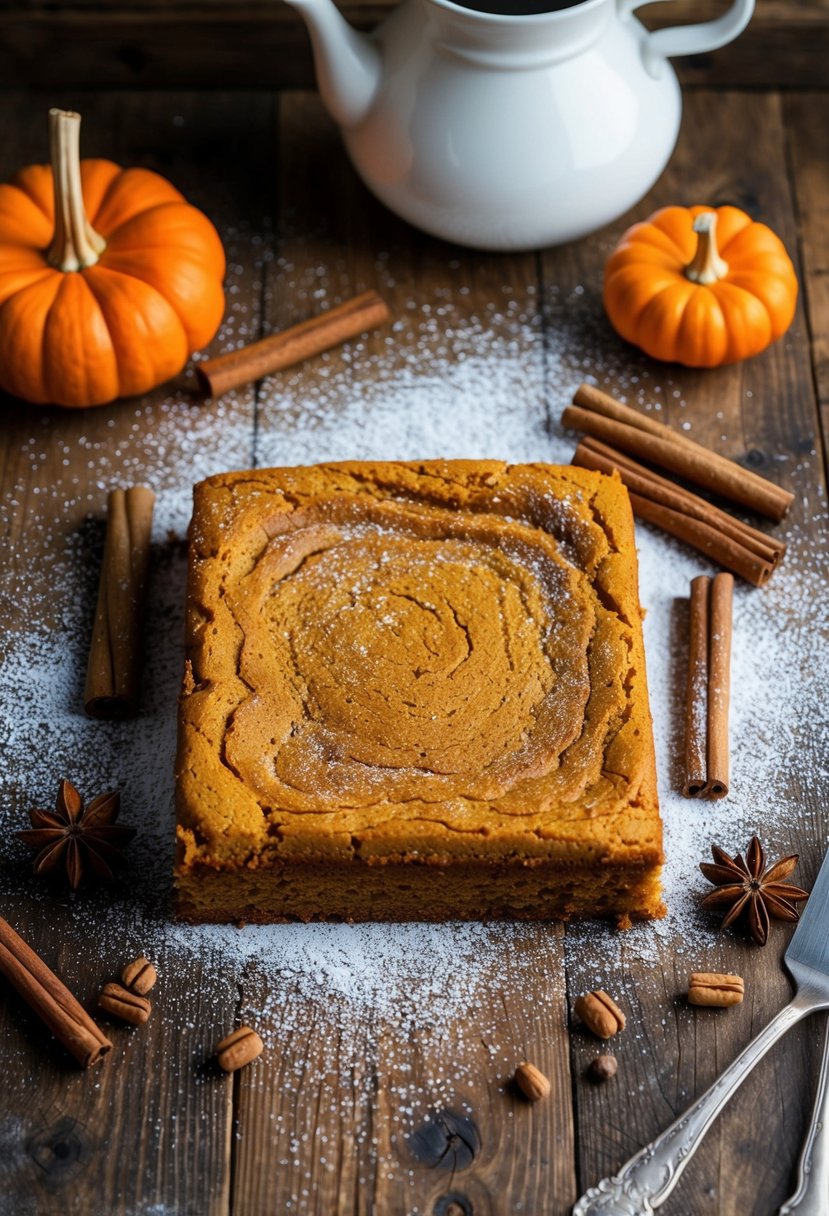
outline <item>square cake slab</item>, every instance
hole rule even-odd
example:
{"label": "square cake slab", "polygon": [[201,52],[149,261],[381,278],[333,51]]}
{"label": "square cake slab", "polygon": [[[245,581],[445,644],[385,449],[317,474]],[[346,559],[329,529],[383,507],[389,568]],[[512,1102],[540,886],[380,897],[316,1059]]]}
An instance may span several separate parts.
{"label": "square cake slab", "polygon": [[433,461],[421,463],[354,463],[240,472],[213,477],[195,486],[187,602],[187,662],[179,715],[177,904],[179,917],[192,921],[420,920],[613,916],[621,923],[663,914],[659,877],[662,853],[631,509],[620,480],[578,468],[477,461]]}

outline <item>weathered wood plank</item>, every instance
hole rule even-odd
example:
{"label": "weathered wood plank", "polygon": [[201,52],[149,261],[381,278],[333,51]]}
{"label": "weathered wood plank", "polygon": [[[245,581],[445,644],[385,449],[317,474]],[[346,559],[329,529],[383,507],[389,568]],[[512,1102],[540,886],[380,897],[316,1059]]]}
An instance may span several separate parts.
{"label": "weathered wood plank", "polygon": [[[703,93],[687,97],[681,138],[674,159],[653,192],[630,215],[595,238],[544,255],[548,326],[595,337],[596,365],[590,369],[604,387],[642,404],[660,403],[660,419],[795,490],[798,499],[785,528],[801,542],[810,536],[813,550],[825,525],[814,512],[823,492],[821,461],[815,454],[816,417],[803,304],[788,336],[759,357],[736,366],[701,373],[654,363],[619,340],[600,316],[602,262],[627,224],[668,203],[734,203],[769,223],[797,259],[796,225],[785,151],[786,139],[778,96]],[[595,1040],[575,1030],[572,1040],[572,1068],[575,1079],[580,1182],[584,1188],[613,1171],[683,1111],[787,999],[788,987],[779,962],[786,936],[781,934],[762,952],[729,935],[695,963],[676,958],[681,941],[664,941],[655,960],[629,957],[621,946],[621,966],[611,964],[604,978],[633,1014],[629,1030],[613,1042],[623,1083],[596,1088],[584,1079],[585,1067],[598,1048]],[[789,1172],[799,1152],[811,1076],[817,1064],[817,1027],[806,1026],[788,1037],[740,1091],[687,1170],[676,1193],[661,1210],[674,1216],[706,1211],[732,1216],[749,1211],[773,1211],[789,1192]],[[744,974],[751,1001],[724,1019],[688,1009],[682,998],[691,968]],[[784,795],[803,807],[797,838],[788,842],[804,856],[806,884],[817,868],[828,825],[818,799],[793,773],[781,782]],[[576,947],[568,948],[569,998],[596,984],[596,943],[568,929],[568,941],[589,943],[584,959]],[[773,1146],[767,1161],[760,1162],[754,1149],[760,1110],[765,1138]],[[774,809],[757,807],[758,830],[774,833]],[[716,809],[709,815],[711,840],[718,840]]]}
{"label": "weathered wood plank", "polygon": [[[254,0],[232,3],[178,1],[126,7],[103,1],[46,6],[18,1],[0,13],[0,78],[7,87],[124,87],[243,87],[309,88],[314,82],[308,38],[297,15],[285,5],[273,5]],[[733,44],[712,54],[680,60],[677,67],[684,82],[707,87],[824,87],[829,46],[828,0],[758,0],[755,16],[745,33]],[[641,11],[642,21],[654,27],[697,21],[717,15],[727,8],[727,0],[668,0]],[[393,7],[394,0],[348,0],[340,6],[357,28],[372,29]]]}
{"label": "weathered wood plank", "polygon": [[[186,523],[193,471],[214,462],[216,468],[249,463],[253,445],[254,397],[252,389],[207,408],[189,396],[182,376],[176,384],[136,401],[78,412],[39,409],[5,399],[0,405],[0,495],[4,559],[0,587],[2,603],[5,854],[1,909],[91,1008],[100,986],[152,941],[160,974],[151,1021],[139,1032],[113,1026],[114,1051],[96,1072],[79,1074],[2,987],[0,1048],[4,1081],[0,1206],[3,1213],[175,1211],[219,1216],[228,1210],[232,1082],[204,1074],[203,1054],[232,1025],[238,993],[207,951],[166,938],[172,857],[171,797],[176,695],[182,664],[184,554],[182,543],[164,538],[168,526],[179,532]],[[59,99],[84,110],[83,150],[164,172],[219,223],[227,242],[231,307],[217,344],[259,333],[264,187],[262,166],[253,151],[274,136],[271,99],[244,95],[99,95]],[[101,516],[109,486],[145,480],[159,491],[143,713],[135,723],[106,724],[86,721],[80,703],[102,538]],[[128,877],[115,894],[56,895],[32,879],[26,851],[12,839],[30,805],[51,805],[60,775],[75,777],[88,797],[114,784],[123,788],[123,819],[139,828]],[[0,178],[24,163],[46,158],[45,104],[30,97],[6,99],[1,110]],[[17,710],[8,703],[10,690],[19,697]],[[220,174],[215,147],[223,147]]]}
{"label": "weathered wood plank", "polygon": [[[241,1076],[234,1201],[239,1211],[299,1211],[326,1216],[404,1212],[489,1215],[502,1212],[505,1195],[513,1209],[563,1215],[574,1192],[571,1101],[565,1026],[561,927],[506,927],[488,936],[486,964],[478,962],[467,1005],[423,992],[420,1013],[361,1015],[348,1006],[329,1009],[256,968],[247,979],[244,996],[272,1048],[257,1075]],[[428,429],[435,411],[418,411],[419,394],[445,395],[448,410],[465,408],[452,384],[462,365],[499,343],[514,343],[514,394],[505,394],[506,409],[525,413],[526,455],[543,442],[546,413],[541,352],[533,341],[537,273],[534,256],[487,257],[431,241],[387,213],[361,187],[316,99],[296,96],[282,102],[278,254],[268,284],[268,322],[277,329],[355,292],[375,286],[390,303],[395,325],[264,383],[259,397],[258,463],[356,456],[421,458],[454,453]],[[528,1055],[553,1079],[553,1095],[534,1109],[504,1086],[516,1064]],[[462,453],[499,450],[492,424],[475,436],[475,398],[467,429],[456,432]],[[421,996],[423,963],[413,961],[412,1001]],[[542,985],[537,999],[526,999],[530,975]],[[454,932],[448,925],[440,931],[444,951]],[[282,1164],[280,1170],[261,1168],[268,1155]],[[371,940],[394,942],[380,926]],[[493,408],[490,401],[480,412],[482,429]],[[405,410],[410,418],[402,433],[398,415]],[[345,942],[356,931],[341,927]],[[499,391],[482,381],[481,392]]]}
{"label": "weathered wood plank", "polygon": [[[246,1212],[297,1211],[310,1216],[373,1216],[390,1211],[454,1215],[449,1205],[489,1216],[523,1207],[554,1216],[567,1211],[574,1192],[569,1077],[566,1064],[561,931],[554,929],[491,932],[491,978],[468,986],[468,1007],[458,1011],[456,990],[450,998],[434,988],[420,1010],[411,1003],[425,997],[420,960],[412,968],[412,988],[394,1012],[380,996],[381,1010],[308,992],[307,980],[299,992],[289,980],[257,968],[246,984],[244,1013],[265,1037],[267,1053],[239,1079],[238,1139],[234,1175],[234,1209]],[[516,1063],[529,1055],[553,1082],[551,1098],[534,1108],[514,1092],[508,1080]],[[371,928],[367,941],[429,942],[433,930],[406,932]],[[530,976],[539,993],[532,1001],[525,1000]],[[440,929],[444,943],[454,937],[452,927]],[[463,973],[446,981],[454,990]],[[463,930],[456,937],[460,951],[466,939]],[[338,929],[344,939],[359,930]]]}
{"label": "weathered wood plank", "polygon": [[817,396],[823,415],[824,445],[829,434],[829,97],[824,93],[791,94],[785,99],[784,106],[794,184],[802,262],[802,288],[805,295]]}

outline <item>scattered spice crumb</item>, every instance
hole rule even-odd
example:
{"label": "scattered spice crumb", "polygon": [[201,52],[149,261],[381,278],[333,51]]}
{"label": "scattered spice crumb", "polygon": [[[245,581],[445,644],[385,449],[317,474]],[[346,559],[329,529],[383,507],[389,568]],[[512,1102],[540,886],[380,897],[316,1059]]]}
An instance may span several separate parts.
{"label": "scattered spice crumb", "polygon": [[605,1054],[597,1056],[593,1059],[588,1067],[587,1072],[588,1077],[595,1082],[602,1083],[612,1078],[616,1075],[618,1066],[616,1058],[612,1055]]}

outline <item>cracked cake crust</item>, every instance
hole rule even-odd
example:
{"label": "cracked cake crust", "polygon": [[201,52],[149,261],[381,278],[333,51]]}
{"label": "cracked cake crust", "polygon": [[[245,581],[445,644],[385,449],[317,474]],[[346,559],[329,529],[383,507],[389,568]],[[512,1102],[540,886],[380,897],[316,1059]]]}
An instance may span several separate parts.
{"label": "cracked cake crust", "polygon": [[658,874],[662,854],[630,505],[620,480],[577,468],[478,461],[434,461],[421,463],[355,463],[234,473],[210,478],[195,487],[187,603],[187,663],[179,714],[177,891],[179,915],[190,920],[409,919],[614,915],[621,920],[662,915]]}

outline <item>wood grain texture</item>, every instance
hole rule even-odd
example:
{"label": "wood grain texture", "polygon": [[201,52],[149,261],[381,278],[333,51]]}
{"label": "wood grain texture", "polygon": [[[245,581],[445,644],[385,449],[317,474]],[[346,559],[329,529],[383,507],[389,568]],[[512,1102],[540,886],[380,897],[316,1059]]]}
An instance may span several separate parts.
{"label": "wood grain texture", "polygon": [[[577,1080],[577,1139],[583,1188],[610,1173],[681,1114],[787,1000],[789,991],[776,950],[756,951],[725,935],[715,956],[706,955],[704,969],[744,975],[748,1000],[727,1019],[695,1014],[683,1002],[688,969],[678,971],[670,942],[665,944],[656,973],[652,964],[632,961],[613,980],[632,1009],[638,1036],[620,1035],[618,1055],[626,1086],[592,1087],[582,1079],[594,1045],[576,1032],[572,1041],[572,1071]],[[816,450],[816,404],[809,375],[809,340],[802,300],[793,327],[786,337],[754,360],[704,373],[679,368],[666,380],[680,391],[661,398],[660,420],[678,428],[690,425],[689,436],[785,485],[797,495],[788,526],[816,537],[823,526],[813,507],[825,494],[822,462]],[[809,1091],[809,1078],[818,1062],[818,1028],[807,1023],[774,1050],[768,1063],[750,1077],[702,1145],[672,1198],[659,1210],[669,1216],[716,1211],[721,1216],[774,1210],[789,1193],[789,1176],[804,1130],[805,1106],[795,1096]],[[797,258],[796,218],[786,163],[786,139],[779,96],[700,93],[687,98],[680,143],[669,167],[649,197],[636,208],[635,219],[666,203],[734,203],[770,224]],[[578,331],[598,315],[602,263],[631,216],[591,239],[544,254],[542,273],[555,292],[547,295],[547,326]],[[617,377],[638,378],[643,403],[655,401],[648,384],[665,383],[665,369],[619,341],[604,321],[596,338],[602,353],[599,387],[624,396]],[[805,806],[803,838],[792,843],[805,857],[805,875],[816,873],[829,823],[812,792],[800,789],[794,777],[787,792]],[[771,1151],[761,1163],[751,1150],[753,1113],[762,1108]],[[589,977],[571,964],[569,991],[589,986]],[[630,1103],[631,1089],[645,1100]]]}
{"label": "wood grain texture", "polygon": [[[198,950],[188,959],[166,952],[156,959],[161,979],[153,994],[154,1014],[139,1032],[112,1024],[113,1051],[97,1070],[82,1074],[68,1063],[17,1001],[0,1000],[0,1037],[5,1062],[0,1170],[0,1211],[6,1216],[104,1212],[126,1216],[151,1210],[199,1216],[221,1216],[229,1202],[232,1081],[205,1084],[204,1055],[233,1021],[238,993]],[[0,491],[3,549],[0,596],[6,636],[61,633],[75,657],[77,713],[81,717],[85,654],[103,538],[102,516],[109,486],[144,480],[160,492],[178,484],[178,468],[211,425],[218,467],[249,462],[252,453],[254,396],[252,388],[225,401],[211,423],[204,407],[188,395],[184,378],[140,401],[76,412],[33,408],[5,398],[0,404]],[[243,296],[247,312],[231,314],[217,342],[233,337],[244,324],[259,332],[261,278],[252,233],[262,231],[265,184],[261,170],[252,173],[252,151],[272,132],[273,105],[266,96],[179,96],[106,96],[62,97],[84,111],[84,150],[153,168],[168,175],[229,234],[230,281]],[[139,921],[168,903],[172,846],[157,858],[143,856],[137,841],[135,871],[117,898],[132,900],[138,921],[128,941],[107,934],[107,894],[54,897],[31,880],[29,864],[17,854],[2,912],[52,964],[87,1007],[92,1009],[101,985],[144,948]],[[166,651],[155,643],[147,663],[142,718],[127,729],[89,722],[86,747],[108,785],[121,785],[134,731],[166,741],[174,734],[175,697],[182,659],[179,644]],[[52,710],[46,703],[41,728],[32,723],[29,747],[53,755],[54,783],[34,788],[26,771],[5,772],[2,801],[4,824],[22,828],[27,807],[52,805],[59,776],[90,768],[89,758],[73,755],[48,726]],[[0,113],[0,177],[6,178],[23,162],[44,159],[46,106],[28,95],[4,99]],[[123,791],[123,820],[137,822],[154,813],[160,815],[173,846],[169,775],[166,764]],[[154,547],[151,577],[183,596],[184,553],[170,540]],[[221,439],[221,417],[249,418],[246,447],[232,451]],[[155,596],[148,621],[149,637],[177,637],[162,625],[165,612],[182,610]],[[90,607],[78,630],[66,635],[78,601]],[[227,146],[224,176],[215,173],[215,140]],[[231,113],[238,132],[228,139],[225,126]]]}
{"label": "wood grain texture", "polygon": [[808,316],[817,396],[824,415],[824,437],[829,419],[829,96],[824,93],[791,94],[785,101],[785,112],[802,258],[802,283]]}
{"label": "wood grain texture", "polygon": [[[265,3],[260,0],[152,0],[145,4],[117,5],[111,0],[42,4],[32,0],[9,0],[0,13],[0,78],[7,87],[61,88],[66,87],[250,87],[309,88],[314,82],[308,37],[297,15],[285,5]],[[737,41],[719,51],[678,61],[677,68],[684,83],[721,87],[824,87],[829,49],[829,0],[759,0],[751,24]],[[641,10],[642,22],[653,28],[708,19],[724,12],[728,0],[666,0]],[[343,0],[342,11],[359,29],[372,29],[392,9],[395,0]]]}
{"label": "wood grain texture", "polygon": [[[208,951],[162,951],[152,1019],[140,1033],[114,1026],[115,1050],[95,1076],[74,1071],[16,1000],[0,999],[0,1050],[5,1084],[0,1125],[0,1213],[4,1216],[102,1212],[136,1216],[267,1216],[282,1211],[311,1216],[514,1216],[563,1216],[578,1191],[610,1172],[688,1106],[784,1002],[789,991],[774,946],[759,952],[727,935],[698,964],[746,976],[747,1001],[726,1014],[686,1007],[686,969],[668,938],[648,963],[624,953],[598,977],[594,955],[581,957],[558,926],[493,929],[484,990],[473,992],[463,1013],[436,993],[431,1021],[364,1010],[333,1035],[325,1007],[290,981],[251,964],[238,987]],[[822,403],[826,404],[826,151],[816,115],[825,113],[825,97],[697,93],[689,97],[677,157],[637,216],[666,201],[735,202],[771,222],[799,261],[804,299],[790,335],[755,361],[707,374],[655,366],[618,341],[603,318],[598,296],[601,264],[626,221],[575,245],[538,255],[484,256],[430,241],[384,211],[358,183],[316,98],[288,96],[277,108],[270,94],[88,94],[54,99],[85,111],[84,151],[159,168],[220,224],[228,246],[233,309],[214,350],[303,319],[327,301],[375,286],[391,303],[398,327],[205,407],[188,394],[186,377],[148,399],[78,415],[0,403],[0,611],[21,636],[34,624],[61,636],[73,601],[92,605],[102,538],[101,510],[110,483],[142,480],[172,494],[202,448],[218,469],[280,462],[301,416],[321,457],[337,442],[336,411],[348,412],[348,393],[325,395],[328,379],[376,395],[375,429],[363,441],[381,450],[384,387],[403,384],[422,356],[413,304],[429,304],[438,330],[444,308],[485,341],[515,344],[515,402],[540,453],[560,414],[545,355],[571,362],[573,380],[600,372],[609,391],[635,373],[641,387],[669,383],[663,417],[674,427],[693,417],[692,436],[789,485],[799,496],[792,524],[807,553],[820,553],[825,502],[810,351]],[[819,1052],[817,1019],[792,1032],[745,1085],[688,1169],[665,1215],[771,1213],[788,1192]],[[167,899],[170,856],[145,857],[140,851],[124,897],[137,909],[130,934],[110,933],[106,895],[82,905],[34,890],[22,854],[11,854],[13,900],[0,908],[87,1003],[128,957],[143,950],[142,921]],[[590,1086],[583,1075],[598,1046],[569,1016],[572,1000],[600,979],[629,1014],[629,1028],[611,1045],[620,1062],[615,1084]],[[0,106],[0,176],[45,154],[44,105],[32,96],[8,95]],[[167,642],[149,661],[141,729],[157,732],[166,766],[181,652]],[[810,885],[828,829],[825,802],[794,771],[784,774],[782,794],[802,807],[800,847],[803,885]],[[211,1045],[241,1019],[258,1026],[267,1053],[235,1078],[220,1078],[204,1062]],[[184,565],[181,544],[159,540],[153,567],[169,598],[154,601],[150,632],[182,614]],[[153,812],[170,833],[169,772],[141,780],[124,802],[125,822]],[[550,1100],[530,1108],[507,1085],[513,1066],[530,1058],[554,1082]],[[23,770],[3,776],[3,814],[15,823],[30,804],[49,805],[52,787],[32,789]],[[132,727],[90,725],[90,747],[113,782]],[[30,738],[31,750],[52,750],[56,769],[75,761],[47,725]],[[758,826],[775,836],[776,807],[758,807]],[[77,696],[82,688],[85,655],[74,634],[65,640],[77,655]],[[425,447],[413,390],[410,438]],[[600,364],[585,365],[585,350],[600,351]],[[825,746],[817,725],[809,749]],[[426,382],[441,391],[439,367]]]}

